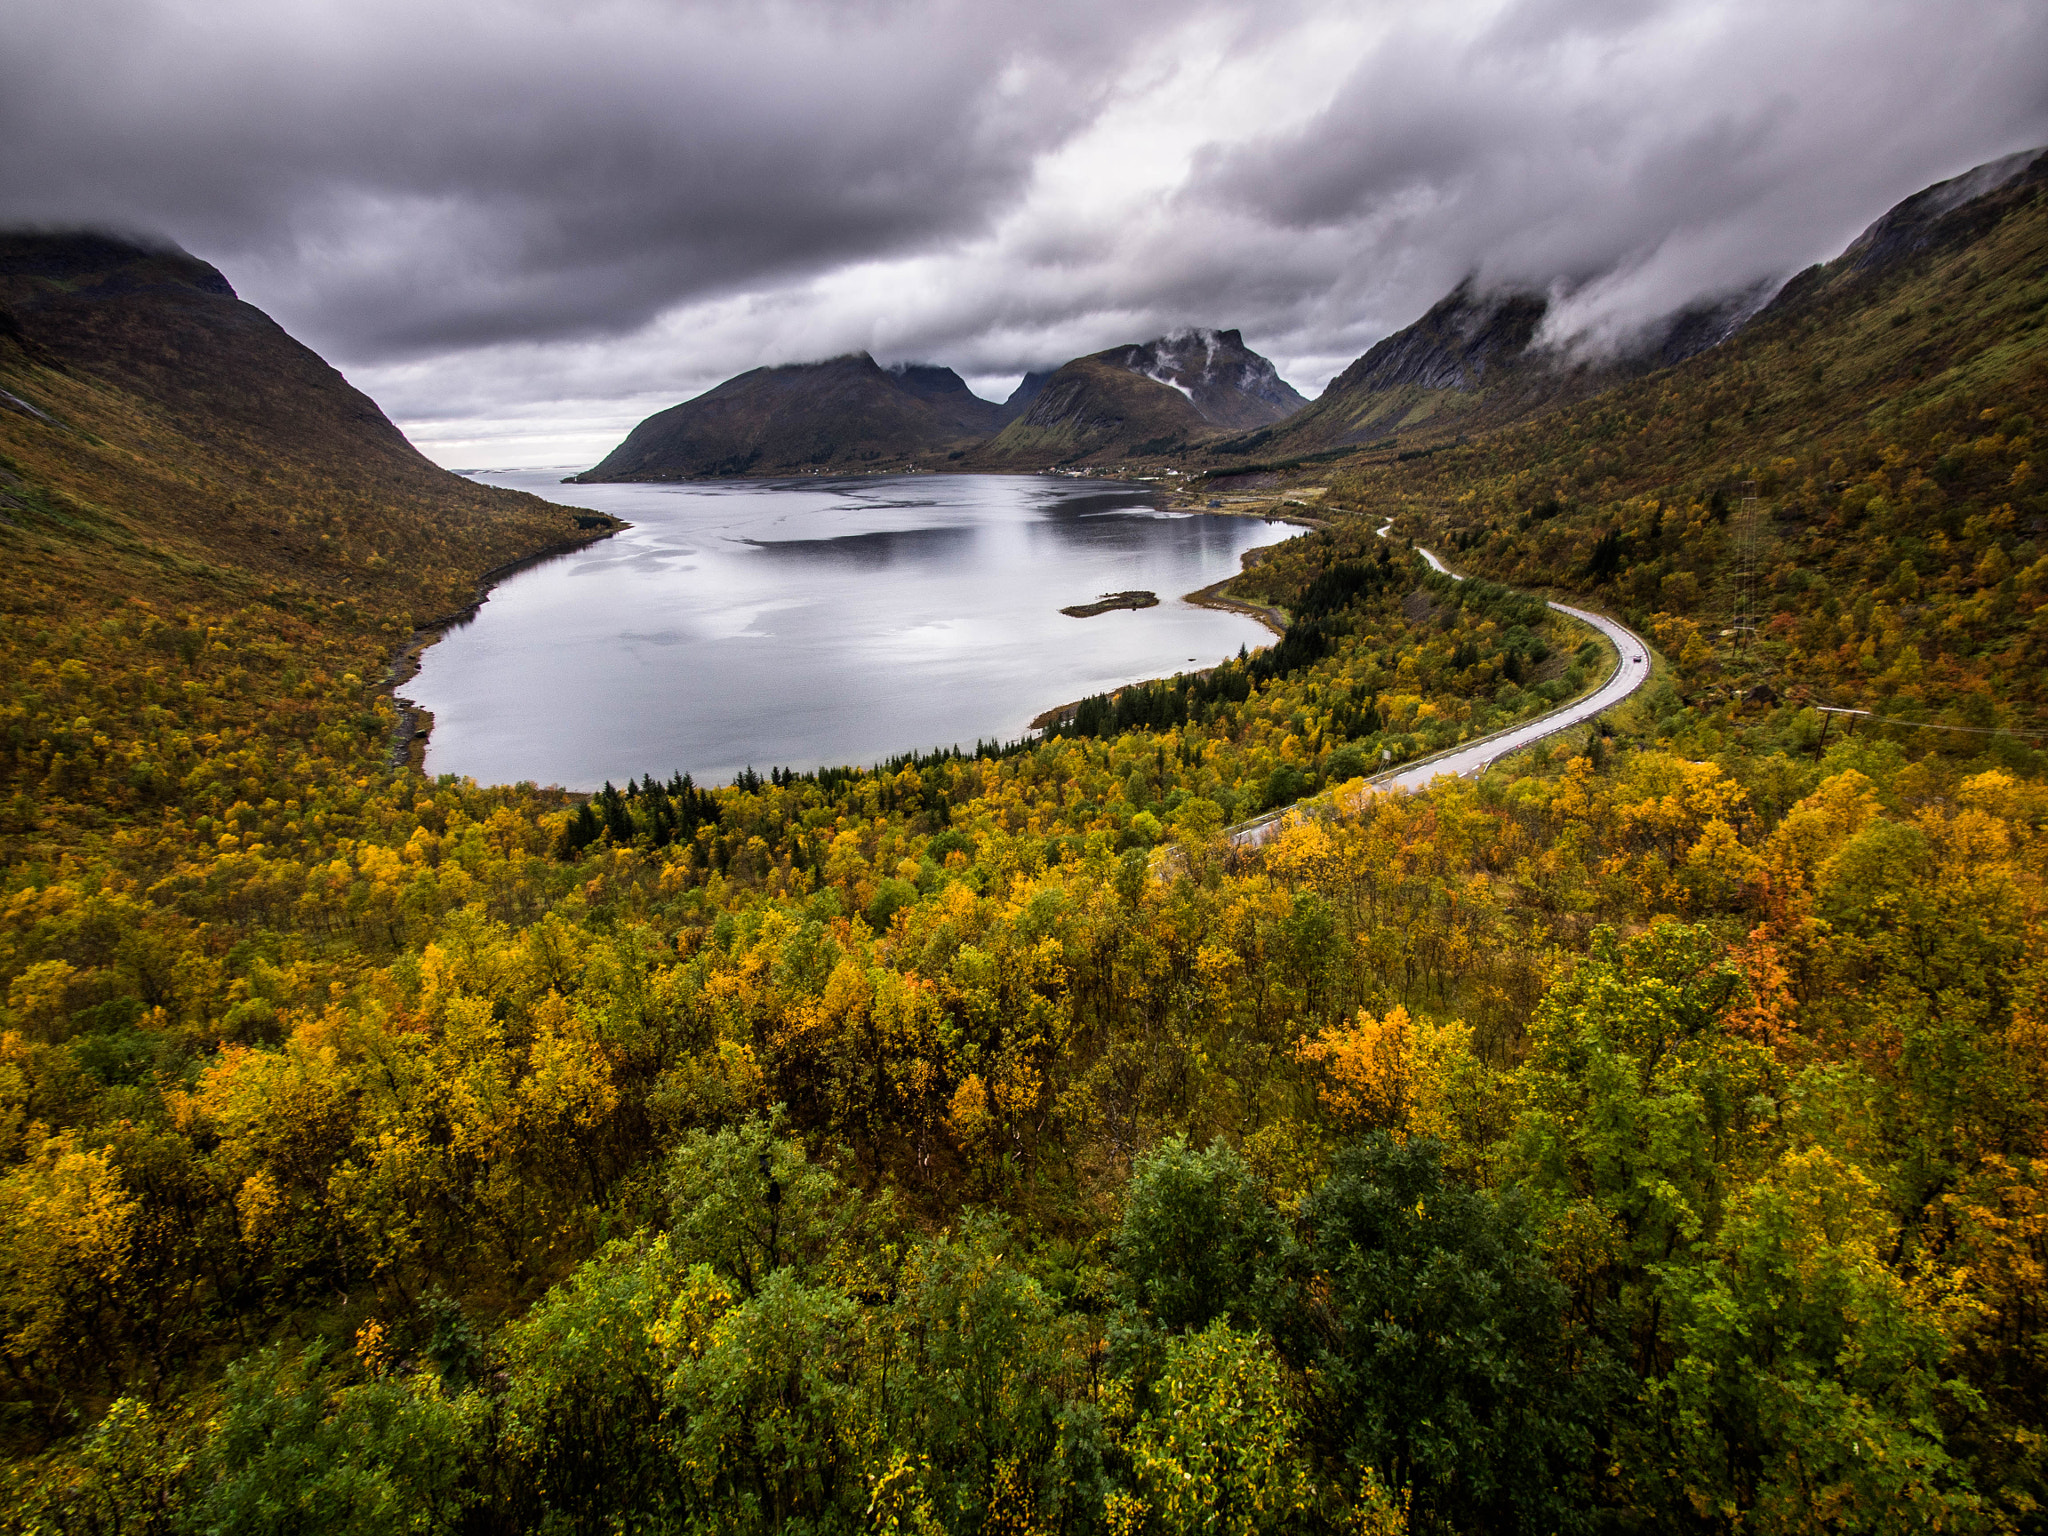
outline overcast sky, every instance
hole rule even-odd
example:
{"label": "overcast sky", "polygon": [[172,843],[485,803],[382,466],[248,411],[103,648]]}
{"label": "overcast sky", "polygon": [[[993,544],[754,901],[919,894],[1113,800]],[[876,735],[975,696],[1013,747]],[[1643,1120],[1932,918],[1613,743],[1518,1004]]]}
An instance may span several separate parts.
{"label": "overcast sky", "polygon": [[1703,294],[1736,290],[1832,255],[1891,202],[1980,161],[2048,141],[2048,5],[2041,0],[1508,0],[1498,3],[1283,0],[329,0],[12,0],[0,22],[0,221],[111,226],[166,235],[220,267],[242,293],[339,366],[438,460],[459,467],[593,463],[640,417],[747,368],[867,348],[880,359],[946,362],[998,399],[1025,369],[1186,325],[1237,326],[1305,395],[1461,280],[1572,287],[1574,323],[1608,335]]}

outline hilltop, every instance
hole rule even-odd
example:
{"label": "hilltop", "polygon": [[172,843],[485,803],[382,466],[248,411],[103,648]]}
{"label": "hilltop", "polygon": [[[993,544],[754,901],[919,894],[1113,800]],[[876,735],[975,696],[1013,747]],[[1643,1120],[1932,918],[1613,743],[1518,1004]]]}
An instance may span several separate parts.
{"label": "hilltop", "polygon": [[924,364],[885,369],[864,351],[819,362],[753,369],[643,421],[597,466],[577,477],[581,481],[650,480],[899,468],[920,459],[929,460],[994,433],[1005,419],[1004,407],[975,396],[952,369]]}

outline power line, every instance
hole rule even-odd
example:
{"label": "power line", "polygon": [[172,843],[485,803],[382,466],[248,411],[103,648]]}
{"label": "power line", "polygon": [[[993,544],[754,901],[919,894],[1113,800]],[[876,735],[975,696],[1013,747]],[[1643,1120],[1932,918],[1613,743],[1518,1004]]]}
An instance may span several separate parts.
{"label": "power line", "polygon": [[2038,738],[2048,735],[2048,730],[2028,730],[2002,727],[1992,728],[1961,726],[1896,717],[1878,716],[1867,710],[1821,705],[1813,705],[1817,712],[1833,716],[1849,716],[1879,724],[1890,724],[1917,728],[1983,735],[2008,735]]}

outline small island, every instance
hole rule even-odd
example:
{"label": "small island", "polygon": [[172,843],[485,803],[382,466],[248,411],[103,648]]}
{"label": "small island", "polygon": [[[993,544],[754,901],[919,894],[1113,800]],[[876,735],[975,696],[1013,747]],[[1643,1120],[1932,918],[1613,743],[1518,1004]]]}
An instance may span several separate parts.
{"label": "small island", "polygon": [[1120,609],[1141,609],[1156,606],[1159,600],[1154,592],[1142,590],[1134,590],[1105,594],[1092,603],[1064,607],[1060,610],[1063,614],[1079,618],[1085,618]]}

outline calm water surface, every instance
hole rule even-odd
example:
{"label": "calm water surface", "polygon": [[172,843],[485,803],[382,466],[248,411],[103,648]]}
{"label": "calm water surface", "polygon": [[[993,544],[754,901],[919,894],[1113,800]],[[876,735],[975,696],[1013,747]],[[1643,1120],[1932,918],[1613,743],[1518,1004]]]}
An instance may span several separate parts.
{"label": "calm water surface", "polygon": [[[610,539],[513,576],[494,590],[476,618],[431,646],[405,695],[435,714],[426,767],[491,782],[533,781],[583,789],[641,774],[689,771],[702,783],[724,782],[744,767],[868,764],[907,750],[1019,736],[1044,708],[1138,679],[1212,663],[1272,637],[1249,618],[1190,606],[1180,596],[1237,572],[1243,551],[1290,536],[1292,528],[1243,519],[1162,512],[1143,487],[1043,477],[930,476],[673,485],[560,485],[557,472],[480,472],[475,479],[618,515],[636,525]],[[1159,607],[1074,620],[1058,609],[1133,587],[1158,592]]]}

